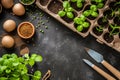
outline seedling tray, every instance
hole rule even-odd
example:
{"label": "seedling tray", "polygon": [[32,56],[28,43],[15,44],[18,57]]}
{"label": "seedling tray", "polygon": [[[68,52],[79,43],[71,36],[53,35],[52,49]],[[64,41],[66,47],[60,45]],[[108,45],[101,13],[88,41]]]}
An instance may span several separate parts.
{"label": "seedling tray", "polygon": [[[62,10],[63,10],[63,8],[62,4],[64,0],[36,0],[36,5],[41,9],[53,17],[60,22],[73,31],[77,33],[83,37],[85,38],[86,37],[90,34],[95,37],[98,42],[104,44],[104,43],[110,47],[111,47],[119,52],[120,52],[120,34],[118,34],[110,35],[111,29],[110,30],[110,25],[108,24],[118,24],[120,27],[118,17],[115,16],[111,17],[107,17],[107,19],[105,15],[111,13],[111,8],[115,6],[112,6],[116,1],[117,3],[117,0],[104,0],[104,7],[97,10],[99,14],[100,15],[96,18],[91,18],[87,17],[86,21],[87,20],[90,24],[89,28],[86,29],[80,32],[77,30],[73,21],[74,20],[66,19],[66,17],[60,17],[58,14],[59,11]],[[83,7],[80,9],[75,8],[73,3],[73,5],[72,5],[74,9],[75,18],[76,17],[80,17],[83,12],[83,11],[87,10],[92,3],[91,4],[91,0],[85,0],[84,4],[83,2]],[[95,27],[104,26],[102,27],[102,31],[98,32]],[[104,18],[106,18],[106,23],[102,23],[101,20]],[[116,30],[119,32],[119,29]]]}

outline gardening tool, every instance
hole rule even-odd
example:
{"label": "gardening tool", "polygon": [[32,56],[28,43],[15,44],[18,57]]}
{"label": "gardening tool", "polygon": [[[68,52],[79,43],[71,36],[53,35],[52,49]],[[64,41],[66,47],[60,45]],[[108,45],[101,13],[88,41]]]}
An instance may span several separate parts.
{"label": "gardening tool", "polygon": [[43,76],[42,80],[48,80],[46,79],[50,78],[51,74],[51,71],[49,69],[46,74]]}
{"label": "gardening tool", "polygon": [[101,63],[111,72],[120,80],[120,72],[106,61],[104,60],[102,55],[95,51],[91,49],[87,48],[84,49],[87,51],[87,52],[96,62]]}
{"label": "gardening tool", "polygon": [[101,69],[92,63],[88,60],[87,59],[83,59],[83,61],[91,67],[100,74],[105,78],[108,80],[116,80],[116,79]]}

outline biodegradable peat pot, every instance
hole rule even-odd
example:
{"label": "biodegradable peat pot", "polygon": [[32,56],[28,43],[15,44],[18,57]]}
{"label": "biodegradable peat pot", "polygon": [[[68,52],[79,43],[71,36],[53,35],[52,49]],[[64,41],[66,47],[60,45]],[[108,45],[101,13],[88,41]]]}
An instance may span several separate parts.
{"label": "biodegradable peat pot", "polygon": [[34,35],[35,31],[34,25],[32,23],[28,22],[23,22],[19,24],[17,30],[19,36],[24,39],[29,39]]}

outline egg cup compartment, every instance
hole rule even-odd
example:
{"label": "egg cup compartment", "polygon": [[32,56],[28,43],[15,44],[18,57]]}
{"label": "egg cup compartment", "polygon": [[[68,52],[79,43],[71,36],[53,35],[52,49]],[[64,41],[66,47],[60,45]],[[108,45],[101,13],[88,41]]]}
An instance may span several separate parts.
{"label": "egg cup compartment", "polygon": [[[64,17],[61,17],[64,21],[68,23],[72,23],[73,22],[73,18],[69,18],[65,15]],[[79,15],[74,11],[73,13],[74,17],[77,17]]]}
{"label": "egg cup compartment", "polygon": [[103,32],[103,27],[97,25],[93,27],[92,32],[97,36],[101,36]]}
{"label": "egg cup compartment", "polygon": [[42,6],[46,6],[49,2],[51,0],[39,0],[39,1]]}
{"label": "egg cup compartment", "polygon": [[[90,10],[90,8],[91,4],[89,4],[85,6],[84,11],[89,10]],[[87,17],[89,20],[94,20],[98,17],[94,17],[90,15]],[[99,14],[99,10],[97,10],[98,15]]]}
{"label": "egg cup compartment", "polygon": [[82,7],[80,8],[78,8],[76,4],[78,3],[74,2],[71,2],[70,0],[70,4],[72,8],[73,7],[76,11],[80,12],[78,11],[82,11],[86,3],[86,1],[82,2]]}
{"label": "egg cup compartment", "polygon": [[113,35],[110,35],[110,33],[106,33],[103,35],[103,39],[108,43],[111,43],[114,39]]}
{"label": "egg cup compartment", "polygon": [[102,26],[106,28],[108,27],[109,23],[108,19],[104,16],[102,17],[100,17],[97,21],[98,25]]}
{"label": "egg cup compartment", "polygon": [[61,10],[63,9],[62,3],[60,1],[56,0],[52,0],[48,6],[48,8],[47,6],[48,10],[56,14]]}
{"label": "egg cup compartment", "polygon": [[112,11],[111,9],[106,9],[108,10],[105,10],[103,14],[106,18],[110,20],[114,18],[115,16],[115,15]]}

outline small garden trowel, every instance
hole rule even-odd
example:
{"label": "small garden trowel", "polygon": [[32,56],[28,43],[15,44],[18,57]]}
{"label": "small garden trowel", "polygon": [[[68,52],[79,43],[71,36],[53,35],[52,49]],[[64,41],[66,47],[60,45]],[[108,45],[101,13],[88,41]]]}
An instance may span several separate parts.
{"label": "small garden trowel", "polygon": [[85,48],[85,49],[90,56],[97,62],[102,64],[111,72],[120,80],[120,72],[106,61],[104,60],[102,55],[95,51],[91,49],[87,48]]}
{"label": "small garden trowel", "polygon": [[91,67],[101,75],[108,80],[116,80],[116,79],[101,69],[94,64],[89,61],[90,60],[84,59],[82,60]]}

